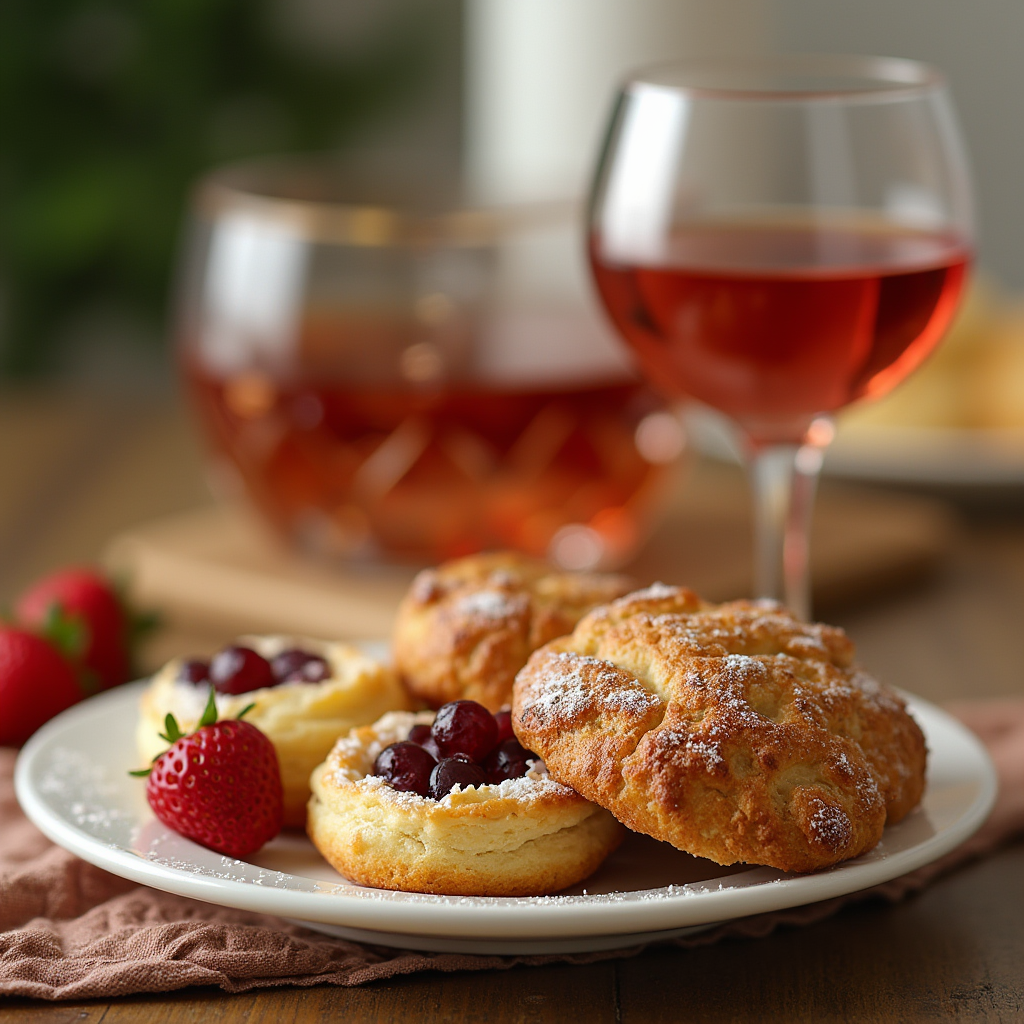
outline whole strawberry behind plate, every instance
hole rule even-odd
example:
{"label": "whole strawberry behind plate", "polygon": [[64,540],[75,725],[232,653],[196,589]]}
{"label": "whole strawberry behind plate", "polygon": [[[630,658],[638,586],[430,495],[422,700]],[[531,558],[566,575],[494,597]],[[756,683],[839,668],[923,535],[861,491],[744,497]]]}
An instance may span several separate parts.
{"label": "whole strawberry behind plate", "polygon": [[909,706],[925,733],[930,753],[927,790],[920,807],[888,830],[872,852],[823,872],[800,876],[744,866],[726,868],[687,855],[641,836],[632,836],[584,884],[557,896],[520,898],[436,896],[361,888],[336,875],[302,835],[284,833],[245,862],[215,853],[169,830],[152,816],[141,783],[126,773],[135,766],[134,729],[142,682],[103,693],[69,709],[41,729],[23,749],[16,770],[16,793],[27,815],[50,839],[103,869],[156,888],[226,906],[279,915],[343,937],[405,948],[486,953],[550,953],[616,948],[672,936],[734,918],[802,905],[860,890],[909,872],[944,855],[969,837],[984,821],[995,798],[996,778],[992,764],[978,740],[956,720],[926,701],[907,695]]}
{"label": "whole strawberry behind plate", "polygon": [[51,643],[36,634],[14,627],[0,625],[0,745],[19,745],[25,742],[40,726],[83,698],[84,692],[72,666]]}
{"label": "whole strawberry behind plate", "polygon": [[134,644],[138,633],[148,630],[152,617],[138,614],[127,606],[116,585],[98,570],[87,565],[59,570],[38,580],[18,597],[14,610],[16,619],[20,624],[44,634],[51,631],[78,632],[78,649],[71,658],[87,677],[88,692],[120,685],[131,679],[130,669]]}

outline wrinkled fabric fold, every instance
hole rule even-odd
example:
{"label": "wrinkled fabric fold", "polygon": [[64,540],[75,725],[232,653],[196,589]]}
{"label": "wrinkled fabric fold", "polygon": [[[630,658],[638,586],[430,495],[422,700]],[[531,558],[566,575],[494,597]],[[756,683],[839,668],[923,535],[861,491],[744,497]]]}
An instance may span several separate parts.
{"label": "wrinkled fabric fold", "polygon": [[[54,1000],[97,998],[170,991],[191,986],[217,986],[230,993],[275,986],[357,985],[424,970],[450,971],[496,969],[553,963],[585,963],[636,955],[644,946],[595,953],[533,956],[490,956],[410,951],[360,944],[322,935],[269,916],[228,909],[157,891],[111,875],[54,846],[26,820],[15,800],[12,781],[15,751],[0,749],[0,994]],[[1005,843],[1024,830],[1024,699],[955,704],[950,709],[982,738],[997,767],[1001,785],[996,806],[980,832],[940,861],[874,888],[824,902],[738,920],[670,941],[681,948],[707,945],[728,937],[763,937],[781,926],[806,926],[825,919],[851,903],[873,898],[896,901],[946,872]]]}

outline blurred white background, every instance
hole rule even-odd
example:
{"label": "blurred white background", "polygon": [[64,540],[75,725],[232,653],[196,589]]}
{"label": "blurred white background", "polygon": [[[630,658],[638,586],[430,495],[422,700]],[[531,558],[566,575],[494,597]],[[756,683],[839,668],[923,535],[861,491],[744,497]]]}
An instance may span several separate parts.
{"label": "blurred white background", "polygon": [[[21,55],[0,87],[0,107],[8,111],[3,138],[4,192],[0,220],[0,382],[47,378],[123,392],[169,387],[168,322],[177,236],[192,180],[214,165],[268,153],[325,150],[416,168],[465,168],[482,196],[501,199],[583,195],[618,79],[634,66],[660,60],[775,49],[861,52],[923,59],[946,71],[973,161],[978,195],[980,264],[989,279],[1010,289],[1024,290],[1024,122],[1018,110],[1024,90],[1024,2],[1013,0],[278,0],[201,0],[182,9],[178,34],[168,35],[158,10],[126,0],[79,0],[65,5],[0,5],[0,36],[13,41]],[[581,295],[583,270],[566,265],[550,284]]]}
{"label": "blurred white background", "polygon": [[582,193],[618,80],[631,67],[663,59],[775,50],[861,53],[915,58],[934,64],[946,73],[973,163],[978,200],[980,264],[993,277],[1011,288],[1024,288],[1024,118],[1019,111],[1024,84],[1024,4],[1001,0],[724,0],[468,0],[465,11],[464,148],[468,169],[484,194],[505,199]]}

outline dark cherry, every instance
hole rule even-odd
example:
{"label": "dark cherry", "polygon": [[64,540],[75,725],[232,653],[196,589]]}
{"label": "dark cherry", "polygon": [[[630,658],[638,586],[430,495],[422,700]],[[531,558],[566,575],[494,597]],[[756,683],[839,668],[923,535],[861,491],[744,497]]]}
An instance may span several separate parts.
{"label": "dark cherry", "polygon": [[179,668],[176,680],[198,685],[209,680],[209,663],[199,659],[191,659],[183,662]]}
{"label": "dark cherry", "polygon": [[271,670],[269,662],[251,649],[239,646],[231,646],[219,652],[210,660],[209,678],[217,692],[235,695],[275,685],[276,681]]}
{"label": "dark cherry", "polygon": [[417,793],[422,797],[430,797],[430,785],[431,773],[438,763],[418,744],[404,741],[392,744],[379,753],[374,764],[374,774],[379,775],[402,793]]}
{"label": "dark cherry", "polygon": [[292,648],[278,653],[270,662],[274,678],[280,683],[297,681],[312,683],[319,682],[329,677],[330,669],[327,662],[323,657],[300,649]]}
{"label": "dark cherry", "polygon": [[430,734],[442,758],[458,753],[467,754],[473,761],[481,762],[496,745],[498,734],[498,725],[491,713],[479,703],[469,700],[459,700],[443,705],[438,711]]}
{"label": "dark cherry", "polygon": [[500,744],[514,737],[514,733],[512,727],[512,715],[509,709],[504,709],[495,713],[494,717],[498,727],[498,735],[496,743]]}
{"label": "dark cherry", "polygon": [[429,795],[433,769],[437,766],[434,758],[418,744],[407,741],[401,741],[393,744],[383,750],[375,761],[373,774],[382,777],[396,790],[416,793],[425,797]]}
{"label": "dark cherry", "polygon": [[439,760],[441,756],[431,736],[431,726],[424,724],[419,724],[412,727],[407,738],[409,741],[417,743],[430,753],[435,760]]}
{"label": "dark cherry", "polygon": [[529,769],[528,760],[536,760],[536,755],[525,749],[516,739],[512,738],[505,741],[495,748],[486,759],[483,765],[488,777],[488,781],[496,784],[508,779],[523,777]]}
{"label": "dark cherry", "polygon": [[413,726],[408,734],[407,741],[422,745],[430,738],[431,728],[429,725],[421,723]]}
{"label": "dark cherry", "polygon": [[484,785],[487,781],[486,774],[481,766],[457,756],[446,758],[438,762],[431,772],[429,783],[429,795],[438,801],[447,795],[456,784],[463,787]]}

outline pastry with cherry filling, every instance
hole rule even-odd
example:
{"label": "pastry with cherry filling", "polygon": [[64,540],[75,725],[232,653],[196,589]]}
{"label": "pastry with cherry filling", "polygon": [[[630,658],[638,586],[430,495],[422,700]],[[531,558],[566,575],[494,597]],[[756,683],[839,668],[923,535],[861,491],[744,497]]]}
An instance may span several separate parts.
{"label": "pastry with cherry filling", "polygon": [[328,757],[312,774],[307,830],[315,846],[337,871],[364,886],[449,895],[523,896],[549,894],[581,881],[593,872],[620,841],[624,831],[611,815],[551,778],[538,758],[521,746],[512,734],[508,712],[493,716],[477,702],[462,700],[446,704],[437,712],[392,712],[338,740]]}
{"label": "pastry with cherry filling", "polygon": [[357,726],[376,720],[386,711],[409,707],[408,698],[393,670],[353,646],[305,638],[281,636],[245,636],[206,659],[175,658],[157,673],[142,694],[136,742],[142,759],[149,761],[168,747],[160,737],[167,713],[173,714],[184,733],[194,730],[213,686],[219,718],[234,718],[249,704],[255,705],[244,717],[272,740],[281,768],[287,827],[304,827],[310,772],[327,755],[338,736]]}

